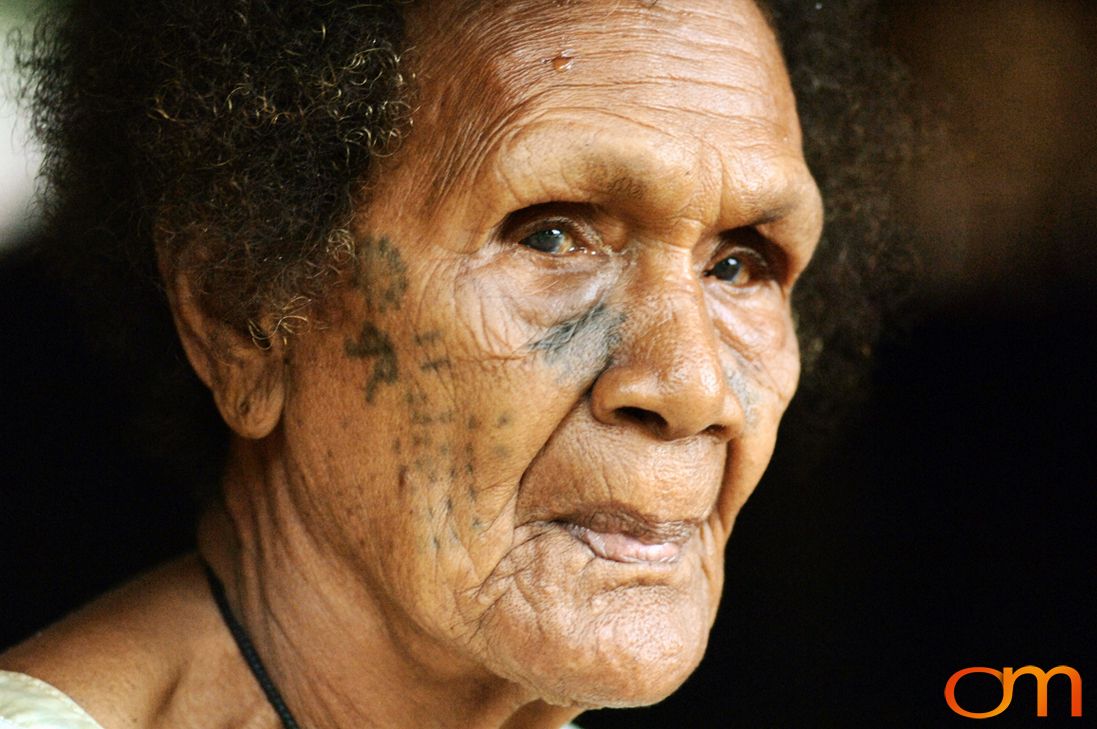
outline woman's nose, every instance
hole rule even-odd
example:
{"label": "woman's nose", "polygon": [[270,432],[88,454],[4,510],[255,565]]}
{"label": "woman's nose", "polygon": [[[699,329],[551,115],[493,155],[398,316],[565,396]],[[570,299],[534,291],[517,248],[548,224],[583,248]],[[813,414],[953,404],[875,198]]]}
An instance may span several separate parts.
{"label": "woman's nose", "polygon": [[674,290],[634,298],[620,343],[609,366],[594,384],[591,396],[593,415],[603,423],[640,427],[661,440],[676,440],[704,433],[726,441],[741,434],[744,418],[743,406],[730,386],[720,359],[719,343],[698,282],[694,279]]}

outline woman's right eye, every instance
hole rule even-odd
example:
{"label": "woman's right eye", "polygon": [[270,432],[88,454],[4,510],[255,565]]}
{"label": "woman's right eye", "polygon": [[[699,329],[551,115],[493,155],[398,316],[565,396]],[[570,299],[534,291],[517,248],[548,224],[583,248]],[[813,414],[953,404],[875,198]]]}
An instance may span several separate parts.
{"label": "woman's right eye", "polygon": [[583,248],[575,240],[571,233],[561,227],[555,226],[548,226],[531,233],[519,241],[520,245],[545,253],[556,255],[570,253]]}

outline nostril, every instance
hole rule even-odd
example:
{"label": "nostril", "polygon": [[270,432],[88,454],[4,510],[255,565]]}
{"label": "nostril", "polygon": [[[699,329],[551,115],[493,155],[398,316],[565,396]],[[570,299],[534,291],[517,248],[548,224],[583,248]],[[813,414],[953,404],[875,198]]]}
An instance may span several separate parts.
{"label": "nostril", "polygon": [[727,433],[727,429],[725,426],[717,424],[711,424],[702,432],[706,435],[710,435],[720,439],[724,439]]}
{"label": "nostril", "polygon": [[619,419],[641,425],[660,433],[665,431],[667,427],[667,421],[660,415],[653,411],[637,407],[627,406],[617,408],[616,413]]}

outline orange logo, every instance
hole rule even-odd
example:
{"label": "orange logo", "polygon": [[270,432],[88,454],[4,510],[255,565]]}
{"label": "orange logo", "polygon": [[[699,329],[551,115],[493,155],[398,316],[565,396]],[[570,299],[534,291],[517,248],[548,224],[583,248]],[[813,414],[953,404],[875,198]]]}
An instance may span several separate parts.
{"label": "orange logo", "polygon": [[[944,691],[946,702],[952,711],[962,716],[975,719],[991,718],[1004,712],[1012,703],[1014,683],[1017,677],[1027,675],[1035,676],[1037,690],[1037,717],[1044,717],[1048,716],[1048,682],[1053,676],[1062,675],[1068,676],[1071,684],[1071,717],[1082,717],[1081,693],[1082,689],[1082,681],[1079,672],[1069,666],[1061,665],[1046,672],[1039,668],[1029,665],[1015,670],[1008,666],[1000,671],[985,667],[971,667],[959,670],[948,679]],[[995,709],[985,712],[972,712],[961,707],[955,699],[955,688],[960,679],[972,673],[982,673],[991,675],[998,679],[1002,686],[1003,696],[1001,703]]]}

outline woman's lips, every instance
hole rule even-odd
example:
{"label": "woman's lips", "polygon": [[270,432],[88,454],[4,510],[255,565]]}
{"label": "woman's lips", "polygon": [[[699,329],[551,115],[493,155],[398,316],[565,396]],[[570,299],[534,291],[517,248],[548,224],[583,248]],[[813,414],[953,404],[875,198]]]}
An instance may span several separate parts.
{"label": "woman's lips", "polygon": [[607,514],[603,512],[580,518],[567,519],[559,521],[575,538],[588,546],[595,554],[604,559],[625,563],[639,563],[666,564],[675,562],[681,554],[683,546],[695,532],[697,526],[691,522],[669,522],[651,523],[633,516],[624,514]]}
{"label": "woman's lips", "polygon": [[627,563],[670,563],[676,560],[681,551],[682,545],[672,542],[646,543],[636,538],[620,533],[607,533],[599,532],[568,522],[565,526],[572,535],[589,546],[596,555],[605,559]]}

